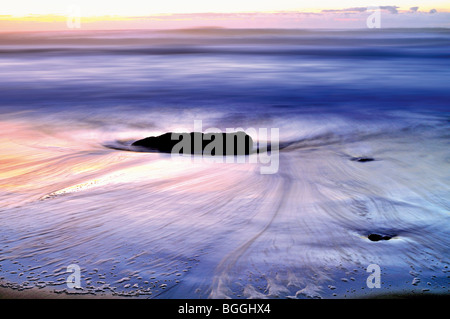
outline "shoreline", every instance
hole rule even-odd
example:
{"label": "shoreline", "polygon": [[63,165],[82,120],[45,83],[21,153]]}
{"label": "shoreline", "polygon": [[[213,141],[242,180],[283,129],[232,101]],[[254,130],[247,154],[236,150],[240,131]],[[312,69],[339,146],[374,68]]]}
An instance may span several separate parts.
{"label": "shoreline", "polygon": [[[206,300],[223,299],[221,298],[172,298],[174,297],[159,298],[155,296],[143,295],[131,295],[129,296],[103,292],[95,292],[72,291],[73,292],[62,291],[58,292],[47,287],[41,288],[37,287],[27,288],[15,288],[0,282],[0,300],[27,299],[112,299],[141,299],[164,300]],[[403,291],[400,290],[396,292],[385,292],[366,294],[342,296],[327,296],[319,298],[325,300],[358,300],[399,299],[414,299],[412,300],[422,299],[426,300],[435,299],[441,300],[450,299],[450,294],[445,292]],[[269,298],[264,300],[290,300],[293,298]],[[296,300],[318,299],[311,297],[297,298]],[[229,300],[240,301],[249,299],[235,298]]]}
{"label": "shoreline", "polygon": [[20,290],[9,287],[0,287],[0,300],[13,299],[126,299],[126,297],[117,296],[110,294],[105,293],[101,294],[91,294],[69,293],[69,294],[65,292],[61,293],[57,293],[48,289],[44,288],[39,288],[35,287],[27,289]]}
{"label": "shoreline", "polygon": [[[56,299],[54,300],[63,299],[140,299],[142,298],[132,296],[128,297],[121,296],[117,296],[110,294],[79,294],[57,293],[41,288],[32,288],[20,291],[16,289],[0,287],[0,300],[25,299]],[[450,299],[450,294],[438,293],[384,293],[376,295],[344,298],[322,298],[325,300],[346,300],[353,299],[368,300],[391,299],[414,299],[412,300],[423,299],[428,300],[433,299],[437,299],[441,300]],[[162,298],[152,299],[153,300],[169,300],[172,298]],[[297,299],[300,300],[313,299],[311,298],[307,298],[305,299]],[[186,298],[187,301],[192,299]],[[289,301],[289,298],[284,299]],[[235,301],[241,299],[234,299]],[[282,300],[277,298],[276,300]]]}

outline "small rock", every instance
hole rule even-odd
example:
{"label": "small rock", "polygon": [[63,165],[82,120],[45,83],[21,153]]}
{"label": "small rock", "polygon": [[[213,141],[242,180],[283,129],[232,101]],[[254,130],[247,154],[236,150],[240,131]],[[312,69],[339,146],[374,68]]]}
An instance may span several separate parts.
{"label": "small rock", "polygon": [[367,162],[374,161],[374,158],[368,157],[353,157],[352,156],[351,161],[363,162]]}
{"label": "small rock", "polygon": [[[227,155],[248,155],[252,152],[253,146],[253,139],[243,131],[231,133],[207,133],[205,134],[200,132],[182,133],[175,133],[169,132],[159,136],[149,137],[136,141],[131,145],[134,146],[156,150],[160,152],[169,153],[173,151],[175,146],[179,143],[189,149],[183,149],[183,152],[190,154],[204,154],[207,146],[211,143],[215,146],[222,146],[221,150],[213,148],[214,151],[212,155],[224,156]],[[181,150],[175,150],[179,153]]]}
{"label": "small rock", "polygon": [[386,240],[390,240],[393,236],[386,235],[374,234],[370,234],[368,237],[369,240],[374,241]]}

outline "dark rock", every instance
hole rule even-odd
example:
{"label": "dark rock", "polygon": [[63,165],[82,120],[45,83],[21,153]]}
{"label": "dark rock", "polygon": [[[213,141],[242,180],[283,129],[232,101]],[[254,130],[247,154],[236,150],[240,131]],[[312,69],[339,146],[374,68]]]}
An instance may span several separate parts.
{"label": "dark rock", "polygon": [[217,156],[234,155],[247,155],[251,153],[253,148],[253,141],[251,137],[244,132],[224,133],[203,133],[199,132],[183,133],[174,133],[170,132],[159,136],[153,137],[149,137],[136,141],[131,145],[134,146],[166,153],[193,154],[213,155]]}
{"label": "dark rock", "polygon": [[374,161],[374,158],[366,157],[355,157],[351,158],[352,161],[363,162],[367,162]]}
{"label": "dark rock", "polygon": [[368,239],[372,241],[389,240],[393,237],[392,236],[386,235],[374,234],[370,234],[368,237]]}

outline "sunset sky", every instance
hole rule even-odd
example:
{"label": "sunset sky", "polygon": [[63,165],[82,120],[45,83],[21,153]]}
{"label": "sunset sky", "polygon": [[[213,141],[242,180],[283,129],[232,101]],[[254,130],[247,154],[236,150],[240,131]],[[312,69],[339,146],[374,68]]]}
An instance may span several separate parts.
{"label": "sunset sky", "polygon": [[366,9],[370,6],[381,6],[385,27],[450,27],[450,2],[437,0],[424,1],[410,0],[373,0],[369,1],[353,0],[332,1],[328,0],[305,1],[293,0],[230,0],[226,1],[182,0],[149,1],[135,0],[120,1],[116,0],[101,1],[83,0],[18,0],[3,3],[0,9],[0,29],[4,31],[25,30],[44,30],[67,29],[67,19],[71,16],[79,16],[84,29],[156,28],[216,26],[225,27],[313,27],[331,28],[336,27],[364,27],[363,23],[370,13]]}

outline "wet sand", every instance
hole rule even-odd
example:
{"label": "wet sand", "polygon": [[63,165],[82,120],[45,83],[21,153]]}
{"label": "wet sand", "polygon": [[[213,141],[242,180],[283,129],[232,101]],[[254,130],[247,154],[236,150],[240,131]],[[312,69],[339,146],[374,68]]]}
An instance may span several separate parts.
{"label": "wet sand", "polygon": [[[27,128],[16,126],[14,137],[3,138],[4,150],[11,142],[21,146],[20,151],[4,155],[7,170],[1,172],[5,180],[0,224],[2,241],[0,267],[4,281],[15,283],[21,288],[38,286],[54,289],[65,295],[66,266],[80,264],[84,292],[96,294],[112,293],[116,296],[145,298],[356,298],[379,295],[379,291],[366,288],[367,265],[378,264],[382,270],[382,292],[395,294],[447,293],[446,281],[448,274],[446,223],[448,216],[443,207],[445,190],[442,169],[446,152],[428,131],[417,132],[405,139],[402,135],[371,135],[347,142],[318,139],[294,141],[279,153],[279,173],[270,175],[260,175],[260,163],[214,163],[196,162],[187,156],[175,159],[166,154],[125,152],[86,142],[67,144],[67,136],[34,133],[33,144],[27,144],[26,136],[36,128]],[[390,240],[373,241],[368,238],[374,233],[389,234]],[[362,155],[373,157],[375,161],[359,162],[351,159]],[[415,147],[419,139],[428,141],[419,149]],[[1,126],[13,131],[13,123]],[[53,147],[45,147],[50,135]],[[360,152],[362,146],[370,151]]]}

